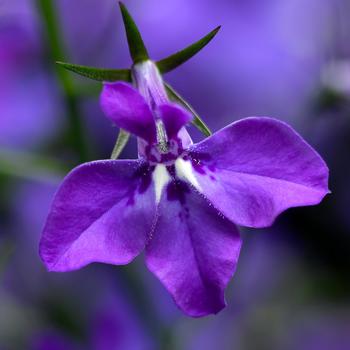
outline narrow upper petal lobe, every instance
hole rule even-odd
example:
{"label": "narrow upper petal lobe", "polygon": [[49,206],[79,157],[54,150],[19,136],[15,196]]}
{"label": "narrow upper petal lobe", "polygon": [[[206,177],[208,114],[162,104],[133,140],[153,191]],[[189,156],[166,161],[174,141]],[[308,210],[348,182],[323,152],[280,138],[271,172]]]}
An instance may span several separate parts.
{"label": "narrow upper petal lobe", "polygon": [[175,138],[182,127],[189,123],[193,118],[191,114],[187,111],[180,107],[171,103],[167,103],[169,104],[164,104],[159,107],[160,113],[165,126],[168,138]]}
{"label": "narrow upper petal lobe", "polygon": [[318,204],[328,192],[328,168],[319,155],[290,127],[285,123],[269,118],[252,117],[234,123],[198,144],[191,147],[190,154],[195,176],[205,195],[213,204],[235,223],[243,226],[254,227],[263,227],[271,225],[277,215],[286,209],[292,207]]}
{"label": "narrow upper petal lobe", "polygon": [[152,226],[155,212],[155,199],[150,170],[148,165],[139,161],[121,161],[107,160],[105,161],[97,161],[81,165],[68,174],[56,195],[44,229],[40,245],[40,255],[49,270],[56,271],[65,271],[77,269],[93,262],[101,262],[115,264],[127,264],[143,250]]}
{"label": "narrow upper petal lobe", "polygon": [[160,280],[172,295],[179,308],[190,316],[197,317],[219,312],[225,305],[224,294],[224,289],[235,271],[241,245],[239,233],[235,225],[221,215],[198,193],[186,183],[180,180],[169,182],[167,189],[163,194],[159,207],[158,219],[151,239],[146,248],[146,262],[148,267]]}

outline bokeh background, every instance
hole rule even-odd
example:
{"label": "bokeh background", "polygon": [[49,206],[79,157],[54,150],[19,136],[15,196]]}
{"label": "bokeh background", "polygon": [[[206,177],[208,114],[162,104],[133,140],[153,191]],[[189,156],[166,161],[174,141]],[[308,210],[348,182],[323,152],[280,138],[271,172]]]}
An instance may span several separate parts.
{"label": "bokeh background", "polygon": [[[130,63],[120,15],[116,0],[0,0],[0,350],[96,350],[219,349],[350,350],[350,1],[343,0],[124,0],[138,23],[152,57],[159,59],[193,42],[221,23],[222,29],[213,42],[192,60],[165,77],[194,107],[214,131],[235,120],[252,115],[272,116],[289,123],[321,154],[329,165],[331,194],[319,206],[292,209],[281,215],[273,227],[262,230],[242,230],[244,242],[237,271],[226,293],[228,307],[217,315],[194,320],[181,314],[158,281],[145,269],[142,256],[129,266],[119,267],[94,264],[76,272],[61,274],[47,273],[38,256],[38,241],[54,192],[66,172],[83,161],[109,158],[118,130],[102,116],[98,103],[100,84],[80,78],[62,70],[53,63],[58,60],[93,66],[117,68],[128,67]],[[136,157],[134,139],[123,152],[122,158]],[[192,128],[193,137],[197,140],[202,136]]]}

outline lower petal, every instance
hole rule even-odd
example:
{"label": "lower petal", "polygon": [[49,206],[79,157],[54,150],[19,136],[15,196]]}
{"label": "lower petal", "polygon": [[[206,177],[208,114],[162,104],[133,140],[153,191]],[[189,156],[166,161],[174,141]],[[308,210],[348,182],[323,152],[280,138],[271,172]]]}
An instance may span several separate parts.
{"label": "lower petal", "polygon": [[147,164],[136,161],[110,161],[98,161],[84,164],[76,168],[67,176],[56,195],[44,229],[40,245],[40,256],[50,271],[65,271],[77,269],[92,262],[101,262],[115,264],[127,264],[142,251],[152,226],[155,210],[154,188],[151,184],[151,174]]}
{"label": "lower petal", "polygon": [[186,183],[179,181],[170,184],[159,205],[159,215],[153,236],[146,248],[146,262],[148,267],[160,280],[172,295],[176,303],[182,311],[194,318],[216,313],[225,307],[224,290],[236,268],[241,245],[241,241],[237,227],[219,213],[200,195],[189,187]]}
{"label": "lower petal", "polygon": [[190,152],[193,175],[205,196],[221,211],[236,224],[251,227],[263,227],[270,226],[278,215],[283,211],[292,207],[318,204],[328,192],[328,168],[317,152],[308,145],[293,129],[283,122],[269,118],[252,117],[234,123],[192,147]]}

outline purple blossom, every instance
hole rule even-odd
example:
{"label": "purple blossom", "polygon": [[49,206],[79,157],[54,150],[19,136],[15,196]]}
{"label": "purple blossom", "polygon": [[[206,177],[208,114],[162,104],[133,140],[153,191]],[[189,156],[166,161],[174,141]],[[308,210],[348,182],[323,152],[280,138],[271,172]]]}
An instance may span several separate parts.
{"label": "purple blossom", "polygon": [[155,348],[155,344],[147,332],[147,329],[138,316],[135,309],[126,296],[121,293],[117,294],[115,288],[111,285],[106,284],[106,291],[101,294],[100,302],[94,307],[93,318],[90,328],[90,338],[91,348],[95,350],[128,349],[150,350]]}
{"label": "purple blossom", "polygon": [[60,112],[60,108],[57,93],[53,79],[42,63],[44,50],[40,41],[40,35],[38,19],[35,13],[34,3],[26,1],[6,1],[6,4],[1,3],[0,24],[0,108],[1,112],[0,125],[0,147],[33,147],[48,140],[59,127],[61,122],[57,118]]}
{"label": "purple blossom", "polygon": [[161,77],[155,65],[150,60],[134,65],[132,72],[135,87],[125,83],[105,83],[101,97],[101,105],[104,112],[115,124],[137,136],[139,158],[135,160],[101,160],[80,165],[67,176],[57,193],[45,226],[40,246],[40,256],[50,271],[68,271],[78,269],[92,262],[103,262],[117,265],[130,263],[144,249],[147,268],[156,275],[172,295],[177,305],[188,315],[198,317],[218,312],[225,306],[224,291],[236,268],[241,245],[241,240],[236,225],[259,228],[271,225],[278,214],[290,207],[318,204],[328,192],[328,168],[318,154],[292,129],[284,123],[267,117],[252,117],[235,122],[199,143],[194,145],[185,128],[192,118],[188,112],[168,100]]}
{"label": "purple blossom", "polygon": [[57,334],[53,332],[46,331],[41,334],[36,336],[32,342],[31,346],[31,350],[78,350],[78,347],[74,345],[70,339],[66,339],[65,337],[60,334]]}
{"label": "purple blossom", "polygon": [[337,350],[345,350],[349,348],[350,344],[350,321],[348,315],[349,311],[345,304],[340,307],[327,310],[327,313],[323,313],[318,310],[309,312],[309,314],[302,317],[295,322],[285,340],[284,341],[283,348],[287,349],[316,350],[325,350],[331,348]]}

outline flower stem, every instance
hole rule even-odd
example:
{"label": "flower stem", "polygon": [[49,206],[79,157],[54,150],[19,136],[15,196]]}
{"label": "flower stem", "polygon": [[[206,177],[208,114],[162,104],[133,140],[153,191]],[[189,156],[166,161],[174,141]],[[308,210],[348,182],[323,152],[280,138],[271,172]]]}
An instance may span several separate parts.
{"label": "flower stem", "polygon": [[15,244],[14,242],[9,240],[5,240],[2,244],[0,248],[0,279],[1,279],[8,263],[11,257],[14,252]]}
{"label": "flower stem", "polygon": [[55,160],[40,156],[27,153],[3,149],[0,149],[0,173],[6,175],[52,183],[57,184],[68,170],[57,162]]}
{"label": "flower stem", "polygon": [[[57,77],[63,90],[69,125],[68,136],[69,143],[79,157],[79,161],[83,162],[87,160],[88,156],[87,144],[84,135],[83,125],[79,116],[79,107],[77,97],[74,91],[74,85],[69,73],[55,64],[54,65]],[[52,0],[37,0],[39,9],[45,26],[48,45],[53,62],[65,57],[63,41],[60,34],[60,30],[56,15],[57,11],[55,8]]]}

